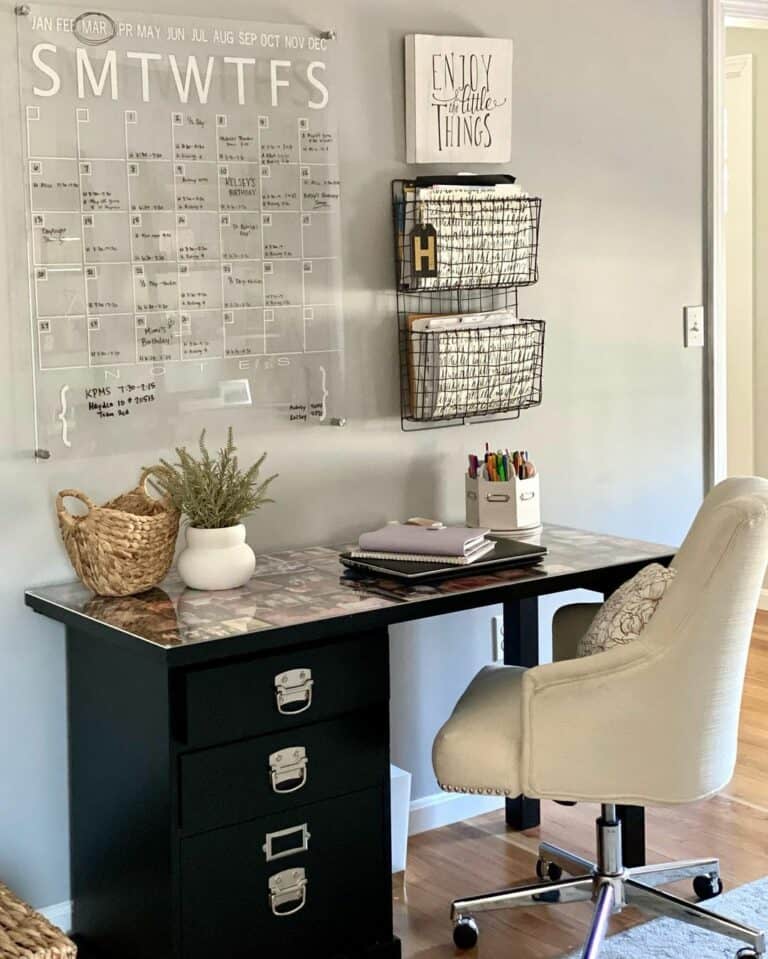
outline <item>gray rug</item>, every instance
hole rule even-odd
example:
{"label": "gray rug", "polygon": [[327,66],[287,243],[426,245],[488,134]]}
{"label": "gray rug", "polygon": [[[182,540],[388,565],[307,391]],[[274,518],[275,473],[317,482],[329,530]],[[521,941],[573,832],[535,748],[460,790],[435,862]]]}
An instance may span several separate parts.
{"label": "gray rug", "polygon": [[[737,951],[744,944],[724,936],[712,934],[684,923],[664,918],[650,921],[625,932],[610,937],[605,941],[599,959],[686,959],[734,959]],[[759,929],[768,930],[768,877],[737,888],[703,904],[708,909]],[[578,959],[582,952],[578,950],[570,954],[564,959]]]}

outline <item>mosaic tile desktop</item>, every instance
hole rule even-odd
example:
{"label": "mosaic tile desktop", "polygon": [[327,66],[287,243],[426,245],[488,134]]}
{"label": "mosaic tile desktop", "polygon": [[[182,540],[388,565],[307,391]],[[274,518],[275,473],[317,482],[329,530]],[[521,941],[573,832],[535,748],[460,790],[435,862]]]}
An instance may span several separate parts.
{"label": "mosaic tile desktop", "polygon": [[407,604],[416,604],[439,596],[470,592],[514,581],[527,581],[571,573],[671,554],[670,547],[549,525],[532,539],[548,547],[549,551],[543,562],[532,567],[503,570],[475,575],[468,573],[428,584],[409,585],[385,578],[355,574],[341,564],[337,555],[351,546],[312,547],[259,555],[253,578],[243,587],[227,591],[203,592],[186,588],[174,571],[158,588],[130,598],[96,597],[79,582],[30,590],[29,594],[166,648],[197,643]]}

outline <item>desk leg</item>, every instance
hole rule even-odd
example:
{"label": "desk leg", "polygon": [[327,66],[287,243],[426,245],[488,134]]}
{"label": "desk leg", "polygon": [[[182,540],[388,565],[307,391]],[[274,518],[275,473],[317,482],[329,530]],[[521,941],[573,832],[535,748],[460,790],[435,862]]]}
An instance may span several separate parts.
{"label": "desk leg", "polygon": [[[534,597],[504,603],[504,664],[531,667],[539,664],[538,605],[538,599]],[[537,827],[540,823],[540,801],[521,796],[506,799],[506,823],[515,830],[523,830]]]}
{"label": "desk leg", "polygon": [[645,816],[645,807],[618,805],[617,809],[618,817],[622,824],[622,851],[624,866],[629,868],[646,865]]}

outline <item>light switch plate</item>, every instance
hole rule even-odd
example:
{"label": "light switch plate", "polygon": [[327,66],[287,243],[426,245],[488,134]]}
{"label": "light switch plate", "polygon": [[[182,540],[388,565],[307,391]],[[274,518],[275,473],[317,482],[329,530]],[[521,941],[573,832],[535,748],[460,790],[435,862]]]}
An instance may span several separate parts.
{"label": "light switch plate", "polygon": [[704,306],[686,306],[684,309],[684,344],[686,348],[704,348]]}

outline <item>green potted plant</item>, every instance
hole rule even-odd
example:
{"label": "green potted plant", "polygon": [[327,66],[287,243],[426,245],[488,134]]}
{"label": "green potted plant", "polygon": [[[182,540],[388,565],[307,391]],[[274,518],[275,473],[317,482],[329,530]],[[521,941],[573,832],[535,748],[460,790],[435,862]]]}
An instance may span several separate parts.
{"label": "green potted plant", "polygon": [[252,576],[255,566],[255,554],[245,541],[243,518],[266,503],[275,502],[266,496],[267,487],[276,477],[272,476],[260,483],[259,472],[266,456],[266,452],[247,470],[240,469],[231,426],[224,446],[215,457],[207,450],[204,429],[199,438],[200,457],[196,458],[184,447],[175,448],[179,462],[172,464],[162,459],[154,474],[154,483],[187,520],[186,547],[178,558],[178,571],[185,584],[193,589],[208,590],[230,589],[244,584]]}

